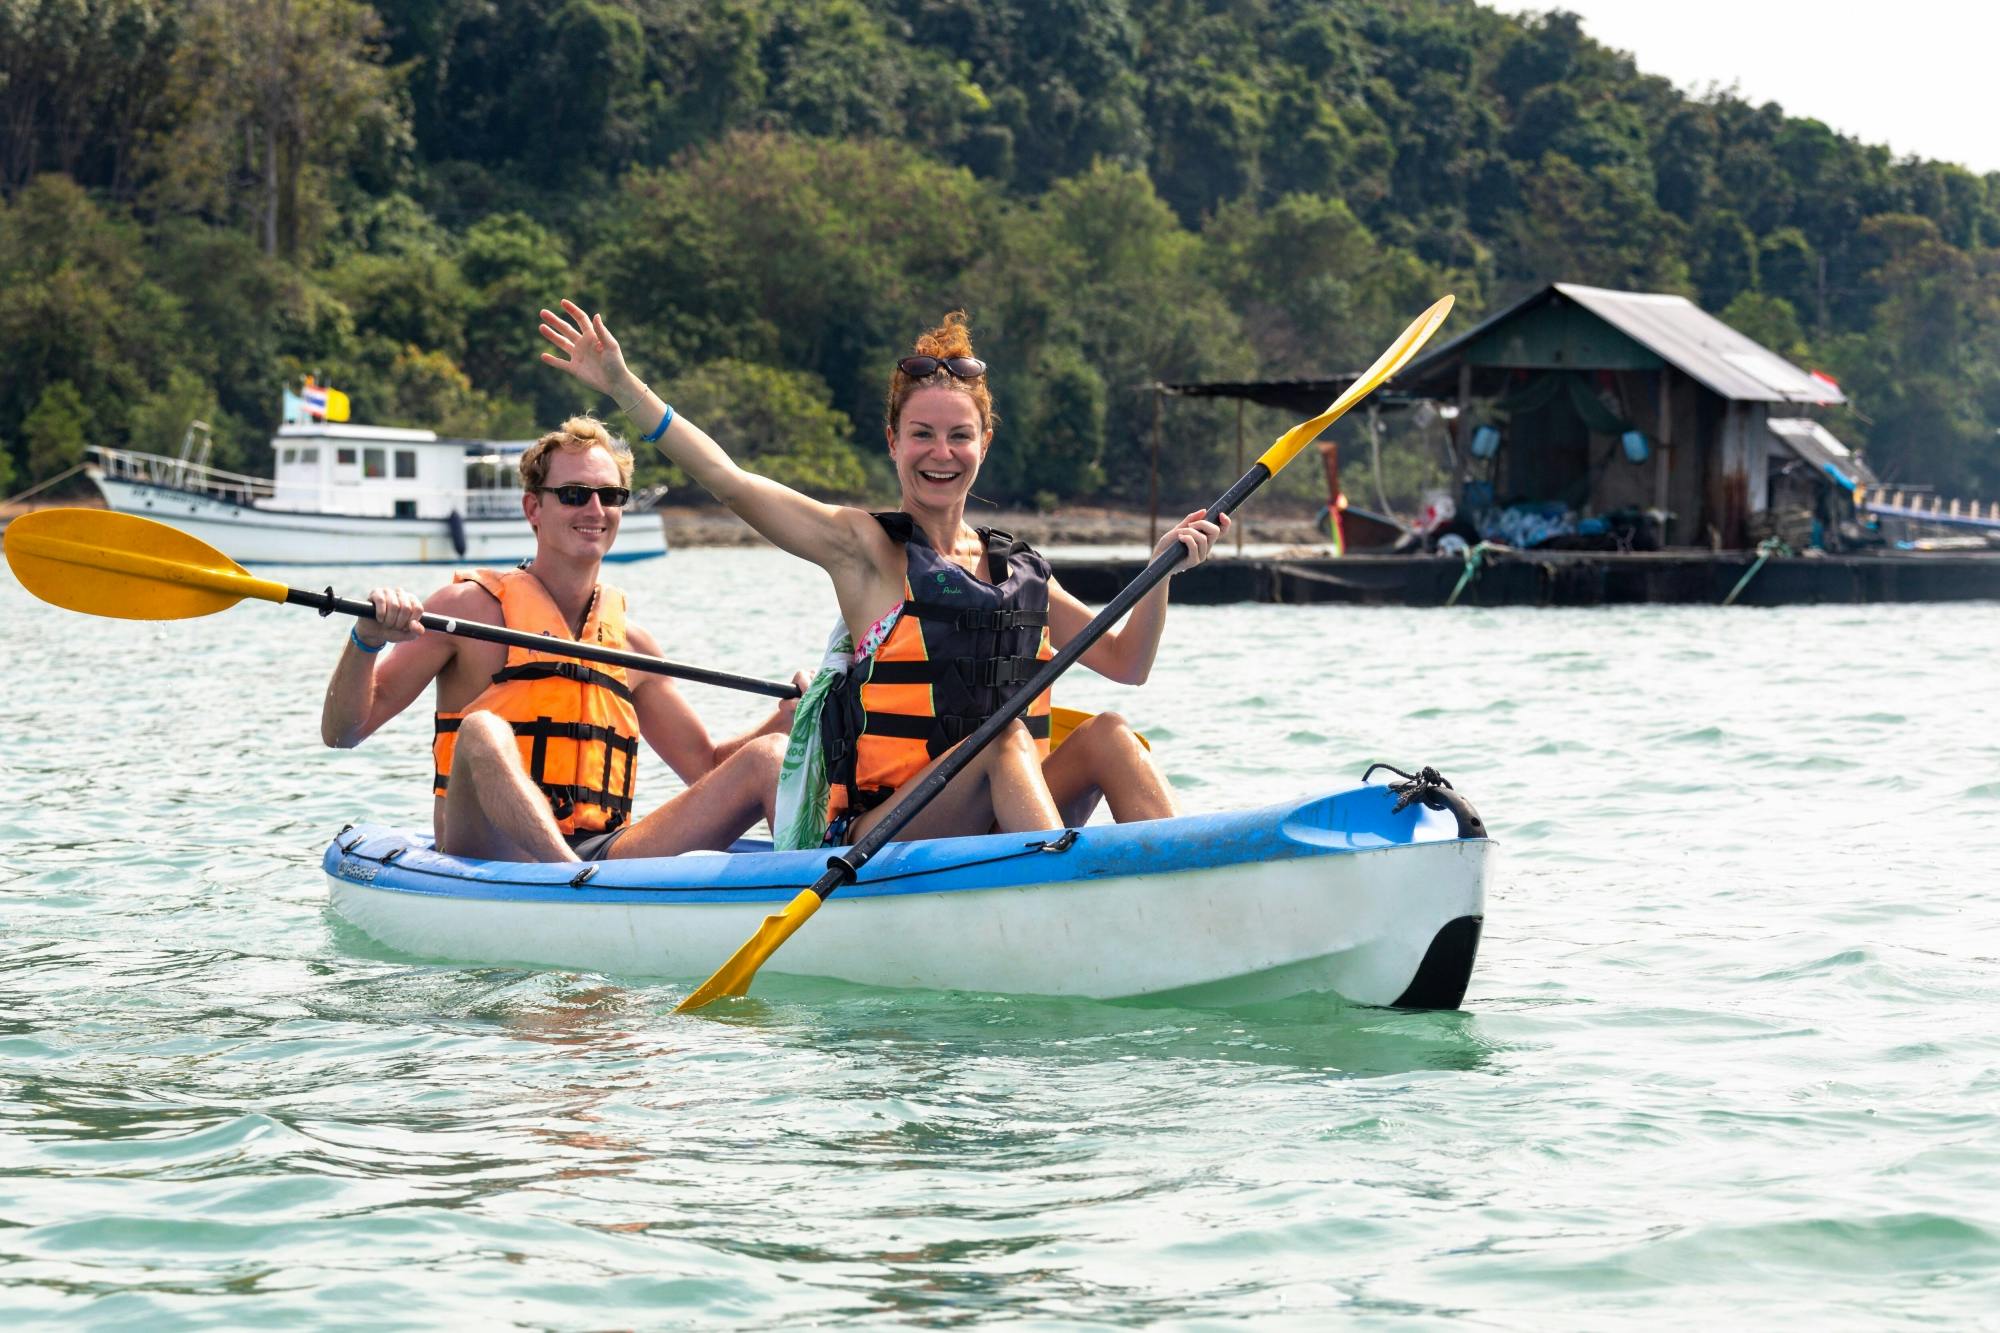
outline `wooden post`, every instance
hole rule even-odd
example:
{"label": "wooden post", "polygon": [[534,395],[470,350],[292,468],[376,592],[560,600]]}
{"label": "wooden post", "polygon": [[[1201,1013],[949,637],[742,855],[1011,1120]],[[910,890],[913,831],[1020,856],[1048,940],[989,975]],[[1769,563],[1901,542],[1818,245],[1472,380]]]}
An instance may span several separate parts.
{"label": "wooden post", "polygon": [[1656,429],[1656,507],[1661,513],[1661,544],[1668,545],[1670,482],[1672,443],[1672,400],[1670,388],[1671,366],[1663,363],[1659,372]]}
{"label": "wooden post", "polygon": [[1163,391],[1157,383],[1153,388],[1155,397],[1149,475],[1150,546],[1157,546],[1160,534],[1158,499],[1158,477],[1161,440]]}
{"label": "wooden post", "polygon": [[1455,466],[1458,473],[1458,487],[1461,499],[1464,484],[1471,479],[1468,431],[1470,427],[1469,410],[1472,372],[1469,359],[1465,353],[1461,353],[1457,389],[1458,415],[1454,423]]}
{"label": "wooden post", "polygon": [[[1245,470],[1244,457],[1244,429],[1243,424],[1244,400],[1238,397],[1236,413],[1236,445],[1235,474],[1241,476]],[[1242,556],[1245,537],[1245,522],[1238,516],[1234,521],[1236,555]]]}

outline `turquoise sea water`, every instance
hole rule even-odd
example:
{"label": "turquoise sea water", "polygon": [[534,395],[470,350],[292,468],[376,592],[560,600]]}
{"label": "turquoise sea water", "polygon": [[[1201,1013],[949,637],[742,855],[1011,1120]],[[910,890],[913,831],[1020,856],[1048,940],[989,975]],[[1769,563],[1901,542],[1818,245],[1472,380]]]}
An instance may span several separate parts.
{"label": "turquoise sea water", "polygon": [[[1399,1015],[1317,998],[1225,1012],[771,981],[721,1020],[672,1015],[679,987],[612,976],[425,964],[391,955],[329,915],[318,854],[344,822],[427,820],[427,718],[412,714],[354,753],[318,746],[318,698],[345,624],[261,603],[177,624],[91,620],[43,606],[0,578],[0,1322],[10,1327],[429,1326],[458,1321],[535,1328],[848,1325],[1471,1327],[1740,1326],[1787,1316],[1817,1328],[1980,1325],[2000,1306],[2000,706],[1992,686],[2000,607],[1404,611],[1251,606],[1177,609],[1154,680],[1135,692],[1082,675],[1059,699],[1123,711],[1151,735],[1190,809],[1227,809],[1345,783],[1372,759],[1437,764],[1475,800],[1505,850],[1465,1011]],[[769,677],[809,663],[832,615],[820,575],[771,551],[693,551],[616,572],[674,657]],[[268,570],[358,596],[374,577],[429,588],[438,571]],[[760,702],[689,686],[718,731],[745,724]]]}

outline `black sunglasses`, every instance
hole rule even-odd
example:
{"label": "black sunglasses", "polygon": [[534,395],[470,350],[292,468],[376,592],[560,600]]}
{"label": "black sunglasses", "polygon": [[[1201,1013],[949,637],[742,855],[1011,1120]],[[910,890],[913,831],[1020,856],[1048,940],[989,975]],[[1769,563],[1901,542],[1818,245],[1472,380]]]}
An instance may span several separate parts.
{"label": "black sunglasses", "polygon": [[562,505],[570,507],[580,507],[586,505],[594,494],[605,508],[621,508],[629,501],[631,493],[628,487],[620,486],[601,486],[595,487],[579,484],[570,484],[553,487],[539,487],[540,491],[555,494]]}
{"label": "black sunglasses", "polygon": [[959,380],[972,380],[984,375],[988,367],[984,361],[968,356],[938,357],[930,355],[913,355],[899,359],[897,368],[912,379],[925,379],[942,369]]}

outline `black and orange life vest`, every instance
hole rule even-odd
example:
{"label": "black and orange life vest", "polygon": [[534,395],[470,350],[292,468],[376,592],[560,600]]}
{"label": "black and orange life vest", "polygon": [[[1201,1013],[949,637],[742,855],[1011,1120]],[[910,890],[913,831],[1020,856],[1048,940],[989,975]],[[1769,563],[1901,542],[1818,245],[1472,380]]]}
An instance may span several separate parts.
{"label": "black and orange life vest", "polygon": [[[832,685],[821,714],[821,737],[829,767],[829,820],[870,809],[993,715],[1053,652],[1047,632],[1050,568],[1043,556],[1005,532],[981,528],[989,578],[980,579],[934,549],[908,514],[875,514],[889,536],[904,546],[906,561],[904,604],[887,640]],[[1045,689],[1031,704],[1023,720],[1044,756],[1048,753],[1051,693]]]}
{"label": "black and orange life vest", "polygon": [[[479,711],[492,712],[513,726],[527,773],[547,798],[564,834],[612,830],[628,822],[632,806],[639,728],[626,668],[509,647],[504,667],[463,711],[436,713],[434,744],[434,795],[446,794],[458,727],[465,716]],[[454,581],[475,581],[499,600],[505,626],[569,640],[569,624],[540,581],[525,568],[504,572],[483,569],[454,575]],[[584,627],[576,640],[626,650],[625,595],[610,585],[598,585]]]}

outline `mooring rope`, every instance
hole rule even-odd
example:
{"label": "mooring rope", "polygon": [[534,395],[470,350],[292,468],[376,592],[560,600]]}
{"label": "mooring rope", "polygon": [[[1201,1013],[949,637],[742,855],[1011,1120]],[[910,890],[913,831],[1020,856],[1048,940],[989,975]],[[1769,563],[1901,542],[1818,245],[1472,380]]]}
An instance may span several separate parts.
{"label": "mooring rope", "polygon": [[1460,595],[1477,576],[1487,556],[1499,547],[1485,541],[1480,541],[1468,549],[1464,559],[1464,570],[1452,592],[1444,605],[1448,607],[1455,605]]}
{"label": "mooring rope", "polygon": [[86,465],[79,463],[21,492],[0,501],[0,506],[12,505],[54,485],[84,470]]}
{"label": "mooring rope", "polygon": [[1758,557],[1721,603],[1725,606],[1731,605],[1773,554],[1788,556],[1795,554],[1786,543],[1774,536],[1764,539],[1757,548]]}

